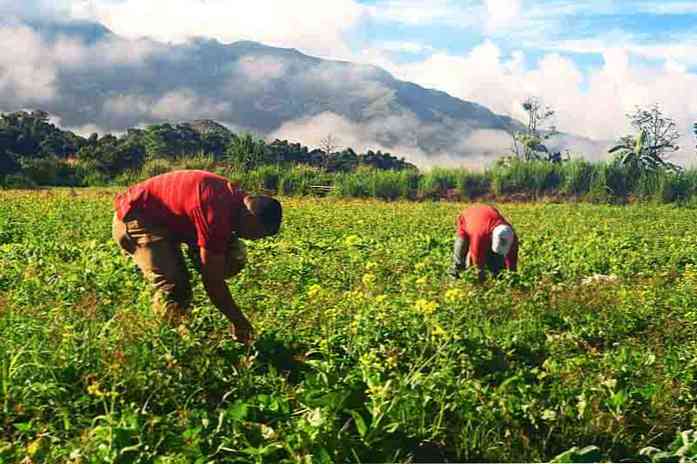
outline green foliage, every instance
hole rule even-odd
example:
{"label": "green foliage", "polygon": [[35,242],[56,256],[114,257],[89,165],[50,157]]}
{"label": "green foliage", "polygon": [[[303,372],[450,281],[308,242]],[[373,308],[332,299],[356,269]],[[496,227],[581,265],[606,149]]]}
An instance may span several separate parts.
{"label": "green foliage", "polygon": [[664,451],[654,447],[647,447],[641,450],[640,454],[650,459],[650,461],[655,463],[676,462],[694,462],[697,458],[697,433],[693,430],[688,430],[678,433],[674,441],[669,445],[668,449]]}
{"label": "green foliage", "polygon": [[626,136],[621,138],[618,144],[611,148],[608,153],[615,153],[615,160],[619,163],[630,168],[632,172],[640,173],[666,170],[671,171],[679,171],[680,167],[666,160],[664,156],[679,149],[676,142],[680,137],[676,123],[670,118],[663,114],[658,104],[654,104],[649,109],[638,107],[634,113],[627,115],[632,125],[639,133],[635,136]]}
{"label": "green foliage", "polygon": [[[231,340],[225,318],[208,302],[201,280],[194,272],[192,319],[175,328],[163,324],[150,310],[151,294],[142,277],[111,241],[112,189],[57,189],[32,192],[0,192],[0,410],[0,460],[7,462],[404,462],[672,461],[695,459],[694,390],[697,380],[697,344],[694,339],[697,301],[697,237],[687,232],[697,219],[697,210],[651,205],[616,206],[580,204],[498,204],[521,236],[520,272],[480,284],[471,275],[455,281],[446,276],[456,215],[465,206],[461,203],[356,201],[333,198],[285,198],[286,216],[280,236],[248,243],[249,265],[229,284],[231,292],[257,328],[257,343],[246,349]],[[306,167],[295,171],[296,178],[327,175]],[[363,172],[365,176],[397,173]]]}
{"label": "green foliage", "polygon": [[234,169],[241,171],[247,171],[252,169],[265,163],[267,154],[264,141],[256,138],[252,135],[248,133],[233,138],[226,151],[226,160],[232,165]]}
{"label": "green foliage", "polygon": [[29,159],[24,159],[22,163],[22,174],[38,185],[71,186],[79,185],[75,166],[69,164],[64,161],[54,157],[45,157],[47,158]]}
{"label": "green foliage", "polygon": [[279,182],[279,193],[283,195],[309,195],[315,193],[311,187],[316,185],[326,186],[332,184],[332,176],[322,170],[309,166],[300,165],[284,170]]}
{"label": "green foliage", "polygon": [[581,196],[587,194],[590,190],[594,177],[596,173],[596,169],[593,164],[584,160],[579,159],[572,160],[564,164],[561,171],[563,180],[560,189],[561,193],[574,196]]}
{"label": "green foliage", "polygon": [[158,158],[154,158],[146,161],[142,168],[141,173],[141,178],[145,179],[169,172],[177,169],[176,168],[174,162],[170,160]]}
{"label": "green foliage", "polygon": [[513,158],[507,165],[493,167],[489,172],[492,179],[492,190],[497,195],[502,195],[518,193],[526,193],[533,196],[538,196],[544,192],[548,192],[558,188],[562,183],[561,166],[555,164],[537,160],[528,162]]}
{"label": "green foliage", "polygon": [[447,195],[450,190],[455,189],[458,185],[458,177],[455,170],[435,167],[422,175],[419,181],[419,189],[418,196],[421,198],[441,198]]}
{"label": "green foliage", "polygon": [[472,200],[489,193],[491,186],[491,179],[485,174],[487,173],[470,171],[462,169],[458,171],[456,179],[457,187],[463,198]]}
{"label": "green foliage", "polygon": [[91,162],[92,167],[100,171],[106,176],[113,176],[123,171],[141,168],[145,160],[145,150],[141,142],[138,140],[140,136],[131,131],[128,136],[120,139],[112,135],[108,134],[98,139],[95,133],[78,152],[77,157],[80,162]]}
{"label": "green foliage", "polygon": [[22,111],[0,115],[0,174],[4,172],[12,172],[12,168],[17,168],[17,165],[11,162],[12,157],[16,163],[23,158],[37,158],[54,157],[62,159],[75,154],[86,141],[82,138],[68,131],[62,131],[50,122],[48,113],[39,110],[31,112]]}

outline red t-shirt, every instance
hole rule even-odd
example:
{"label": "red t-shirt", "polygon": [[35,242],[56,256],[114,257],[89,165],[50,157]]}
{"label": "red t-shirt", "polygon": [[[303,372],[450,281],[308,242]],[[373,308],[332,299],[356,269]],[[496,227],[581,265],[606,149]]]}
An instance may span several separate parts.
{"label": "red t-shirt", "polygon": [[175,240],[199,246],[215,253],[224,253],[230,236],[239,226],[239,215],[246,193],[222,177],[205,171],[195,170],[182,170],[159,175],[131,187],[125,192],[117,195],[114,201],[117,217],[122,220],[130,212],[136,213],[146,220],[169,229]]}
{"label": "red t-shirt", "polygon": [[[469,241],[469,251],[477,267],[482,268],[486,265],[487,252],[491,250],[493,229],[500,225],[510,225],[496,208],[488,205],[482,205],[481,204],[471,206],[465,210],[458,216],[457,223],[457,235]],[[518,247],[518,241],[517,234],[514,233],[513,242],[509,251],[505,258],[504,262],[507,269],[515,271],[517,267]]]}

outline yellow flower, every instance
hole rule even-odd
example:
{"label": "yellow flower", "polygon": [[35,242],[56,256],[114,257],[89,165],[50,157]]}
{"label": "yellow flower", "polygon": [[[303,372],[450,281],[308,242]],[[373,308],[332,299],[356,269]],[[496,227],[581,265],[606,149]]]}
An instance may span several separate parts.
{"label": "yellow flower", "polygon": [[94,382],[87,387],[87,391],[90,395],[98,397],[103,397],[107,394],[100,389],[100,385],[98,382]]}
{"label": "yellow flower", "polygon": [[445,301],[452,304],[460,301],[464,299],[465,295],[464,291],[460,289],[456,288],[452,288],[452,289],[447,290],[445,294]]}
{"label": "yellow flower", "polygon": [[376,262],[372,261],[366,263],[365,268],[367,271],[371,271],[376,269],[378,266],[378,264]]}
{"label": "yellow flower", "polygon": [[419,312],[425,315],[431,315],[437,310],[438,306],[437,302],[430,301],[423,299],[419,299],[415,304],[415,309]]}
{"label": "yellow flower", "polygon": [[308,297],[310,298],[314,298],[318,296],[322,290],[322,287],[318,284],[313,284],[308,288],[307,293]]}
{"label": "yellow flower", "polygon": [[424,277],[421,277],[416,280],[416,284],[419,285],[426,285],[428,281],[427,277],[426,276],[422,276]]}
{"label": "yellow flower", "polygon": [[432,337],[440,337],[444,335],[447,333],[439,324],[435,323],[434,323],[432,328],[431,329],[431,333]]}
{"label": "yellow flower", "polygon": [[371,273],[367,273],[363,275],[362,280],[363,284],[367,287],[369,287],[373,286],[376,280],[376,276]]}
{"label": "yellow flower", "polygon": [[361,238],[357,235],[350,235],[344,238],[344,244],[349,247],[353,247],[361,243]]}
{"label": "yellow flower", "polygon": [[382,294],[375,297],[375,302],[379,304],[383,303],[387,298],[388,296],[384,294]]}

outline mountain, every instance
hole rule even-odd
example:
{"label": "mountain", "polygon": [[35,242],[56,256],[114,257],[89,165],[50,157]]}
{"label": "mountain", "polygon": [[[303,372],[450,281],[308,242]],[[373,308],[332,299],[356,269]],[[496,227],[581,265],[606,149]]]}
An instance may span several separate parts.
{"label": "mountain", "polygon": [[[206,119],[215,120],[235,130],[247,130],[269,138],[279,136],[311,144],[332,133],[345,146],[389,149],[400,155],[423,158],[422,163],[445,156],[456,162],[491,158],[509,145],[511,132],[523,128],[521,123],[507,116],[496,114],[479,104],[458,99],[443,92],[400,80],[378,67],[310,57],[294,49],[277,48],[249,41],[224,44],[215,40],[197,39],[181,44],[166,44],[146,39],[123,39],[98,23],[54,23],[26,23],[45,48],[41,64],[51,78],[37,81],[46,97],[38,100],[36,92],[24,98],[10,86],[0,86],[0,110],[7,111],[29,107],[40,107],[57,116],[63,126],[83,130],[122,131],[127,128],[156,122]],[[70,47],[58,47],[59,39],[69,39]],[[4,68],[0,57],[0,76]]]}

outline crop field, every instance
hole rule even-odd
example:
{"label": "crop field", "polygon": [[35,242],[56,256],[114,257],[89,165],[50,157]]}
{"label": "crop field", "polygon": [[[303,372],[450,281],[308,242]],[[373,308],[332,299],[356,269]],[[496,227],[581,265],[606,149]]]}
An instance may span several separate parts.
{"label": "crop field", "polygon": [[621,207],[584,204],[499,204],[520,235],[520,271],[480,285],[472,273],[457,281],[446,276],[454,233],[454,219],[465,203],[424,203],[284,198],[284,225],[278,237],[248,243],[249,266],[229,283],[233,296],[255,325],[258,339],[249,349],[231,340],[225,319],[209,302],[196,274],[192,318],[176,328],[164,324],[150,311],[150,290],[135,268],[111,242],[112,190],[49,190],[32,192],[0,191],[0,462],[143,463],[270,462],[395,462],[633,460],[697,459],[697,381],[697,210],[645,205]]}

